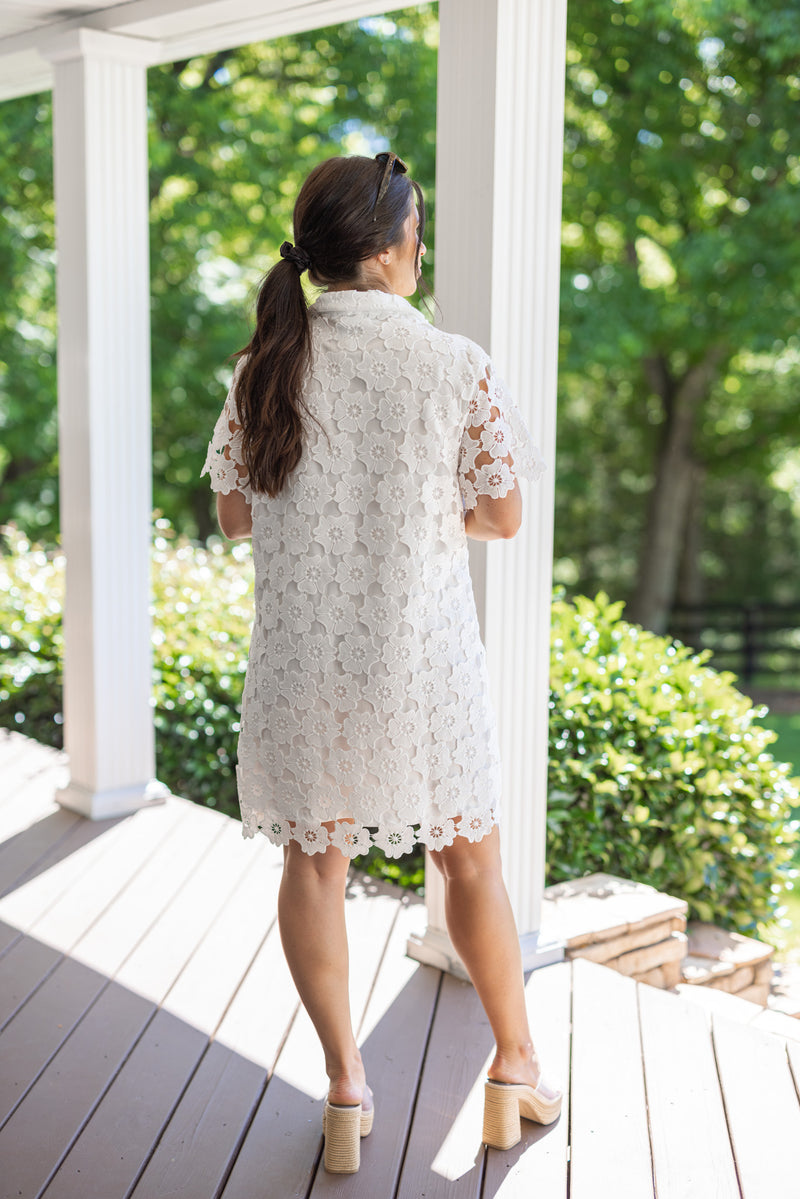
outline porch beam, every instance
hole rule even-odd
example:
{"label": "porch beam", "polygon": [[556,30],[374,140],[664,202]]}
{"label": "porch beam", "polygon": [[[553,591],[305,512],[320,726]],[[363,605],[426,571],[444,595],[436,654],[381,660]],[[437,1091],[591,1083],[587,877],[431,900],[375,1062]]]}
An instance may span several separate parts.
{"label": "porch beam", "polygon": [[118,815],[163,798],[167,789],[156,782],[151,671],[149,553],[151,533],[151,455],[146,68],[153,46],[93,30],[77,29],[43,47],[54,72],[54,157],[57,266],[60,495],[62,541],[66,556],[64,695],[65,745],[70,761],[70,784],[58,795],[59,803],[94,819]]}
{"label": "porch beam", "polygon": [[[525,970],[563,958],[563,944],[545,937],[540,927],[545,862],[550,620],[552,573],[561,200],[566,22],[566,0],[440,0],[436,204],[436,293],[447,329],[464,333],[488,349],[506,379],[549,469],[536,485],[523,483],[524,518],[520,533],[510,542],[470,543],[470,564],[491,682],[491,698],[497,715],[503,771],[502,854],[506,881],[521,937]],[[428,857],[426,868],[427,933],[407,947],[411,956],[463,976],[465,970],[446,934],[442,880]]]}

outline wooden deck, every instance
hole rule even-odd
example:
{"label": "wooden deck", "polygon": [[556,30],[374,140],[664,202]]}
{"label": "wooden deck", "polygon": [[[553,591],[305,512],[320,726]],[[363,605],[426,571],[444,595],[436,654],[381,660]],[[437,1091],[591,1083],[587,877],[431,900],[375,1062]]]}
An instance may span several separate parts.
{"label": "wooden deck", "polygon": [[352,950],[352,1003],[376,1104],[375,1130],[364,1143],[360,1174],[336,1179],[321,1168],[320,1118],[325,1081],[319,1047],[284,965],[275,918],[282,855],[263,838],[243,841],[239,823],[179,798],[113,821],[92,822],[60,808],[52,798],[64,769],[62,756],[14,734],[0,733],[0,1183],[3,1199],[280,1199],[331,1196],[365,1199],[536,1197],[550,1199],[798,1199],[800,1195],[800,1021],[758,1026],[762,1009],[738,1000],[725,1009],[638,983],[584,959],[535,970],[527,986],[534,1034],[547,1073],[567,1091],[562,1115],[549,1129],[523,1121],[524,1141],[507,1154],[483,1149],[480,1140],[482,1075],[493,1046],[472,987],[405,957],[406,938],[424,924],[424,909],[416,898],[358,875],[351,880],[347,910]]}

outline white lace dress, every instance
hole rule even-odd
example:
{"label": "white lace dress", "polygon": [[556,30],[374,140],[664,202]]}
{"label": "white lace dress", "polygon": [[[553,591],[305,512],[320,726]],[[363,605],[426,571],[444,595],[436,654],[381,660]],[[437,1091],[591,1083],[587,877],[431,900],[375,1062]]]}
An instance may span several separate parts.
{"label": "white lace dress", "polygon": [[[488,698],[486,667],[471,583],[464,515],[481,494],[502,497],[513,487],[515,474],[538,480],[545,465],[488,354],[468,338],[437,330],[402,296],[371,290],[323,293],[311,307],[312,365],[303,396],[320,425],[309,420],[302,460],[278,498],[252,492],[241,459],[241,433],[230,393],[216,425],[203,470],[215,491],[241,490],[252,505],[255,582],[255,615],[242,703],[237,782],[245,838],[261,832],[277,845],[295,839],[308,854],[322,851],[330,842],[352,857],[376,844],[391,858],[409,852],[418,841],[435,850],[452,843],[457,833],[474,841],[483,837],[500,817],[500,766],[494,716]],[[491,455],[488,464],[475,466],[482,450]],[[339,821],[330,833],[323,822]]]}

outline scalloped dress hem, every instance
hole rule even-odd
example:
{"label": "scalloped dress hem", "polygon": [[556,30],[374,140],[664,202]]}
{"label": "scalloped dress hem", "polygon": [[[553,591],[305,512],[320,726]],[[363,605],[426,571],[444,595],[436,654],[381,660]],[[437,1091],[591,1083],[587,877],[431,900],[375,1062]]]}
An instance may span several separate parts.
{"label": "scalloped dress hem", "polygon": [[305,853],[311,855],[325,851],[332,845],[351,858],[367,853],[372,847],[378,847],[388,859],[399,858],[422,846],[430,850],[437,851],[452,845],[458,835],[473,843],[481,840],[499,825],[499,808],[488,809],[420,822],[416,824],[365,827],[350,819],[337,819],[333,830],[329,831],[322,822],[289,821],[279,816],[270,817],[254,811],[248,811],[242,806],[242,838],[250,839],[260,832],[275,846],[283,846],[294,840]]}

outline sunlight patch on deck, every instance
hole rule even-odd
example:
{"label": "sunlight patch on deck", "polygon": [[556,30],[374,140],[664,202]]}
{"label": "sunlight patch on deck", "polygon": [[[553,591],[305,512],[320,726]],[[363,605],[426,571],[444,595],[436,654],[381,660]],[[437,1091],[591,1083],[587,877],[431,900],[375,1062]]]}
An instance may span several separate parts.
{"label": "sunlight patch on deck", "polygon": [[[475,1167],[483,1152],[482,1144],[484,1084],[488,1069],[495,1055],[494,1047],[486,1058],[465,1100],[457,1114],[431,1166],[432,1171],[451,1181],[456,1181]],[[475,1153],[476,1144],[479,1148]]]}

